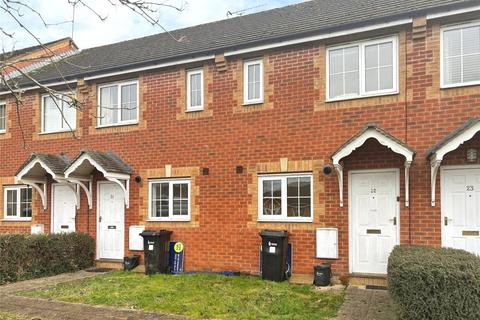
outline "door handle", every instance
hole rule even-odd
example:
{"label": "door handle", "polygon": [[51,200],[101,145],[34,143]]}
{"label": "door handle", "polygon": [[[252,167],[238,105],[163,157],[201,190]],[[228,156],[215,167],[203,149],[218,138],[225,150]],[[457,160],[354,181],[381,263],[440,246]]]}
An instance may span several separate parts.
{"label": "door handle", "polygon": [[395,227],[397,224],[397,217],[393,217],[393,218],[389,220],[392,221],[392,222]]}
{"label": "door handle", "polygon": [[449,217],[444,217],[444,225],[447,226],[448,226],[450,220],[451,221],[453,220],[448,218]]}
{"label": "door handle", "polygon": [[99,216],[99,222],[102,222],[102,218],[103,217]]}

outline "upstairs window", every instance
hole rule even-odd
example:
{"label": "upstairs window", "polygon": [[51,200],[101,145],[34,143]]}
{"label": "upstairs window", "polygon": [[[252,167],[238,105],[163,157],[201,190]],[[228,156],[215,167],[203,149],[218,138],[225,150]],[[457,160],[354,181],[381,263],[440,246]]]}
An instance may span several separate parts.
{"label": "upstairs window", "polygon": [[190,221],[190,179],[183,179],[165,180],[161,180],[153,180],[149,181],[149,191],[150,197],[149,214],[150,220],[182,221]]}
{"label": "upstairs window", "polygon": [[441,34],[441,44],[442,65],[441,78],[442,87],[451,87],[475,84],[480,84],[480,22],[476,22],[459,26],[454,26],[443,28]]}
{"label": "upstairs window", "polygon": [[187,71],[187,111],[199,111],[204,109],[204,92],[203,73],[203,69],[196,69]]}
{"label": "upstairs window", "polygon": [[4,102],[0,102],[0,133],[5,133],[6,131],[6,103]]}
{"label": "upstairs window", "polygon": [[18,220],[30,220],[32,216],[32,188],[25,186],[13,186],[4,188],[4,205],[5,219]]}
{"label": "upstairs window", "polygon": [[339,46],[332,47],[327,49],[327,82],[328,100],[338,100],[372,96],[386,94],[397,93],[397,87],[398,53],[397,37],[385,38]]}
{"label": "upstairs window", "polygon": [[244,61],[244,104],[256,104],[263,102],[264,87],[263,89],[263,60],[259,59],[255,60]]}
{"label": "upstairs window", "polygon": [[66,95],[61,94],[57,95],[46,95],[42,96],[42,125],[41,132],[44,133],[63,132],[77,129],[76,128],[76,108],[72,104],[72,100]]}
{"label": "upstairs window", "polygon": [[282,221],[305,222],[311,222],[313,219],[313,187],[311,174],[291,174],[286,175],[267,175],[259,177],[259,206],[258,210],[259,216],[259,220],[264,221]]}
{"label": "upstairs window", "polygon": [[139,97],[138,88],[138,81],[131,81],[127,82],[103,85],[99,87],[99,121],[98,119],[99,126],[108,126],[138,123],[138,113],[139,109],[138,104]]}

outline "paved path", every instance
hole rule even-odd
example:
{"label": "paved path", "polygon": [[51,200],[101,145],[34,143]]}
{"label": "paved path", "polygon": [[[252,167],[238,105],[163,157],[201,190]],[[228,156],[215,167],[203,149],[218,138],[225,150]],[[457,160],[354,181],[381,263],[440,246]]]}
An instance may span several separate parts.
{"label": "paved path", "polygon": [[335,320],[396,320],[397,318],[393,310],[393,306],[387,291],[381,290],[366,290],[353,286],[349,286],[347,292],[344,303],[340,309]]}
{"label": "paved path", "polygon": [[34,317],[35,320],[131,320],[135,319],[156,320],[173,320],[188,319],[184,317],[162,314],[144,312],[113,307],[99,306],[71,303],[43,299],[15,296],[20,291],[31,290],[60,283],[72,281],[92,277],[100,274],[98,273],[90,273],[83,271],[74,273],[64,274],[52,277],[24,281],[0,286],[0,311],[2,311]]}

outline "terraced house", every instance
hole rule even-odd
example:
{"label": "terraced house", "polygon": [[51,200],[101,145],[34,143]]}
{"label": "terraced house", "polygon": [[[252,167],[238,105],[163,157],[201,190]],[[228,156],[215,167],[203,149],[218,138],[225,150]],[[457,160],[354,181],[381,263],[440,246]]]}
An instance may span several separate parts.
{"label": "terraced house", "polygon": [[331,263],[335,274],[345,276],[385,275],[389,251],[397,244],[422,244],[460,248],[480,254],[480,86],[480,2],[465,0],[319,0],[174,31],[177,42],[166,33],[84,50],[56,64],[37,69],[32,75],[42,83],[73,94],[84,104],[72,109],[65,101],[53,99],[27,80],[17,80],[23,91],[24,106],[17,115],[14,98],[3,88],[0,97],[0,198],[0,232],[87,232],[97,239],[96,259],[118,261],[129,254],[140,252],[138,229],[172,229],[173,239],[185,242],[185,270],[237,270],[256,274],[259,269],[259,232],[264,229],[288,230],[293,248],[293,274],[312,274],[314,264]]}

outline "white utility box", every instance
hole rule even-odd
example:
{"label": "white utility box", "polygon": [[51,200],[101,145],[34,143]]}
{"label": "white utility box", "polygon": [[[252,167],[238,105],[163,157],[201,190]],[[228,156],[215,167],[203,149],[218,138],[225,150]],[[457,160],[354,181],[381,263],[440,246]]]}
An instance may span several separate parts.
{"label": "white utility box", "polygon": [[338,259],[338,228],[316,228],[316,258],[331,259]]}
{"label": "white utility box", "polygon": [[42,224],[33,224],[35,225],[31,225],[31,234],[43,234],[44,232],[44,225]]}
{"label": "white utility box", "polygon": [[143,237],[139,235],[145,230],[145,226],[139,225],[133,225],[129,227],[129,249],[135,251],[141,251],[144,249],[143,244]]}

